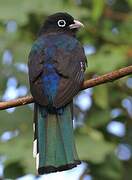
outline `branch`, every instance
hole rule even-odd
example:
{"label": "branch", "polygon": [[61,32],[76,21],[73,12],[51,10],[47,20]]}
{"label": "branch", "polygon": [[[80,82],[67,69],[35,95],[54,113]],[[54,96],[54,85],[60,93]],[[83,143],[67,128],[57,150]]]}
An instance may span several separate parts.
{"label": "branch", "polygon": [[124,68],[118,69],[120,70],[113,71],[109,73],[102,75],[92,79],[84,81],[82,88],[82,90],[85,89],[96,86],[102,84],[109,82],[111,82],[118,79],[128,75],[132,74],[132,65]]}
{"label": "branch", "polygon": [[[128,75],[132,74],[132,65],[127,67],[114,71],[111,72],[94,78],[89,80],[84,81],[84,82],[81,89],[83,90],[88,88],[96,86],[102,84],[109,82],[111,82],[118,79]],[[32,96],[27,96],[13,100],[5,102],[0,102],[0,110],[3,110],[9,108],[23,105],[31,103],[35,102],[34,101],[34,100]]]}
{"label": "branch", "polygon": [[105,17],[115,20],[119,21],[123,21],[128,19],[132,17],[129,16],[132,16],[128,13],[126,13],[118,11],[116,12],[114,11],[110,8],[106,8],[104,12]]}

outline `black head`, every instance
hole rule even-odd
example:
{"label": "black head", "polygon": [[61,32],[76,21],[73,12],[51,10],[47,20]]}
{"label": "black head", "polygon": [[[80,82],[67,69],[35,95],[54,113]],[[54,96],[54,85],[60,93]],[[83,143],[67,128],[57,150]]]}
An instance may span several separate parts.
{"label": "black head", "polygon": [[83,24],[76,20],[74,20],[74,18],[70,15],[68,13],[64,13],[61,12],[48,16],[40,30],[39,35],[46,33],[55,32],[62,32],[75,33],[79,27],[83,26]]}

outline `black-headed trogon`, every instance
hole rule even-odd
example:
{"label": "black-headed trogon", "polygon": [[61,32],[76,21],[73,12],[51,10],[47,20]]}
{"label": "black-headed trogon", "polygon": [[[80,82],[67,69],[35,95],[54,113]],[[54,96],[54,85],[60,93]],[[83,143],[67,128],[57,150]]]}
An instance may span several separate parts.
{"label": "black-headed trogon", "polygon": [[82,84],[84,80],[84,73],[86,65],[86,59],[83,48],[79,42],[76,38],[76,32],[83,24],[76,20],[69,14],[60,12],[47,17],[44,23],[40,29],[37,40],[34,43],[30,51],[28,64],[29,70],[29,77],[30,87],[31,93],[35,101],[34,112],[34,121],[33,125],[34,131],[34,141],[33,154],[36,159],[36,163],[38,174],[42,174],[70,169],[74,167],[78,164],[80,164],[77,154],[74,141],[73,128],[73,105],[72,101],[74,96],[80,91]]}

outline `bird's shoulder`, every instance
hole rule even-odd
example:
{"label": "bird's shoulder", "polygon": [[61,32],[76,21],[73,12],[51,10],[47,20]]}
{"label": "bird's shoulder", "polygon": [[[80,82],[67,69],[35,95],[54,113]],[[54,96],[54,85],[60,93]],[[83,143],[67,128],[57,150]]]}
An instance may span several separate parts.
{"label": "bird's shoulder", "polygon": [[40,52],[45,45],[46,43],[46,39],[44,37],[40,37],[36,39],[33,44],[31,48],[30,54],[38,52]]}
{"label": "bird's shoulder", "polygon": [[42,50],[46,49],[50,50],[51,48],[60,49],[66,52],[70,52],[74,53],[73,49],[74,51],[77,48],[82,49],[82,45],[80,43],[76,38],[64,33],[57,34],[55,33],[48,33],[50,34],[46,34],[39,37],[37,39],[33,44],[30,52],[29,56],[35,53],[41,53]]}

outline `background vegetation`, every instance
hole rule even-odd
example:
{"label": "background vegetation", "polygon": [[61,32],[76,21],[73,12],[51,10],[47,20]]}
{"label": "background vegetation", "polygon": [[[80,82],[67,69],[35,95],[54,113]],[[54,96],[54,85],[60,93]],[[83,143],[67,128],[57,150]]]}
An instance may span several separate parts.
{"label": "background vegetation", "polygon": [[[85,51],[88,58],[88,68],[86,72],[86,80],[96,76],[132,64],[132,0],[55,0],[50,0],[46,1],[42,0],[0,0],[0,100],[3,101],[29,94],[29,88],[27,70],[27,58],[32,44],[36,37],[37,32],[45,17],[48,15],[58,11],[66,11],[85,24],[85,28],[80,31],[78,35],[79,40],[84,44]],[[131,95],[132,81],[132,77],[129,76],[112,83],[102,85],[92,88],[80,93],[75,99],[75,116],[74,120],[76,140],[79,157],[88,164],[87,168],[80,178],[81,180],[89,174],[95,180],[132,180],[132,99]],[[0,112],[0,162],[4,164],[4,177],[6,177],[14,179],[25,174],[35,173],[34,160],[32,157],[32,117],[33,119],[32,104],[11,109]]]}

